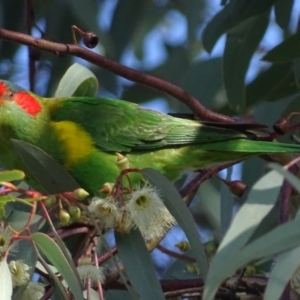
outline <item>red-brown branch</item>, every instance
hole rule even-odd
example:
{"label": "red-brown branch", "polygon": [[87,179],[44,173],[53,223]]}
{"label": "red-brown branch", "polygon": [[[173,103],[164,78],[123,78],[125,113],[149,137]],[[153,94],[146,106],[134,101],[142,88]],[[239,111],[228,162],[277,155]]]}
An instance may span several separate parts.
{"label": "red-brown branch", "polygon": [[114,73],[127,79],[164,92],[176,98],[187,105],[200,119],[217,122],[230,123],[234,123],[234,120],[228,116],[216,113],[206,108],[193,96],[181,88],[169,82],[154,76],[130,68],[108,58],[102,56],[80,46],[72,44],[65,44],[53,42],[44,39],[32,37],[32,36],[25,34],[0,28],[0,38],[4,40],[15,42],[38,49],[54,53],[57,55],[70,55],[79,57],[102,68],[106,69]]}

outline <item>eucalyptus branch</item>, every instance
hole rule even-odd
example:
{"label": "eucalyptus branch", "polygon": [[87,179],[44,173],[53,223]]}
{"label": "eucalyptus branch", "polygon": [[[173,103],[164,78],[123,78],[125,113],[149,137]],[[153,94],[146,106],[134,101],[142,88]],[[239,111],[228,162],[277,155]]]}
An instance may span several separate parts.
{"label": "eucalyptus branch", "polygon": [[4,29],[0,27],[0,38],[4,40],[10,41],[29,46],[33,48],[51,52],[57,55],[72,55],[83,59],[102,68],[106,69],[129,80],[139,83],[166,93],[176,98],[187,105],[200,119],[217,122],[230,123],[234,123],[234,119],[228,116],[216,113],[206,108],[193,96],[183,89],[169,82],[159,78],[133,69],[125,66],[111,59],[102,56],[80,46],[72,44],[67,44],[52,42],[45,39],[37,38],[30,35]]}

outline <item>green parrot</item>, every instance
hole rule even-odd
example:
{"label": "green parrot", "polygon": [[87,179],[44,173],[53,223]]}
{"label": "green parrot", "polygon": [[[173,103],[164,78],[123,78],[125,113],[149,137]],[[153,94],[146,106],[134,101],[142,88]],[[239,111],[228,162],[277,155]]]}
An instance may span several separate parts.
{"label": "green parrot", "polygon": [[63,165],[79,184],[83,188],[93,194],[97,194],[106,182],[115,182],[120,172],[117,162],[116,152],[125,156],[129,163],[131,168],[141,168],[150,167],[156,169],[171,180],[177,179],[183,171],[199,169],[229,161],[235,161],[266,153],[293,152],[300,152],[300,145],[260,141],[259,138],[267,135],[262,131],[256,130],[255,127],[248,126],[228,126],[173,117],[153,110],[143,108],[138,105],[126,101],[94,97],[44,98],[23,89],[18,86],[7,81],[0,81],[0,164],[7,169],[21,169],[26,173],[30,183],[35,187],[34,178],[30,178],[30,172],[15,150],[10,139],[18,139],[32,144],[42,149]]}

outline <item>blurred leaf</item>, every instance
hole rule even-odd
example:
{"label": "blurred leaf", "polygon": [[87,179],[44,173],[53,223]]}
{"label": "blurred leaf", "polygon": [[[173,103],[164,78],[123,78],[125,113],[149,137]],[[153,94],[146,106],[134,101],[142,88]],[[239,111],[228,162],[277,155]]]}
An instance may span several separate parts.
{"label": "blurred leaf", "polygon": [[161,65],[150,72],[152,75],[157,76],[164,79],[169,81],[175,84],[181,85],[182,81],[185,79],[186,73],[190,64],[190,58],[187,49],[183,46],[174,47],[166,45],[166,48],[168,52],[168,57],[166,61]]}
{"label": "blurred leaf", "polygon": [[166,207],[174,217],[185,233],[191,245],[194,256],[199,265],[201,275],[205,278],[207,273],[208,267],[205,251],[200,239],[193,217],[178,192],[170,181],[156,170],[150,168],[146,168],[141,170],[141,172],[146,179],[153,185],[157,187],[161,192]]}
{"label": "blurred leaf", "polygon": [[122,99],[139,104],[146,102],[147,102],[156,98],[164,96],[161,92],[155,89],[151,89],[139,84],[135,84],[129,87],[125,87],[122,95]]}
{"label": "blurred leaf", "polygon": [[275,15],[277,24],[284,30],[287,30],[290,22],[292,10],[294,2],[294,0],[277,0],[275,3],[274,8],[275,6]]}
{"label": "blurred leaf", "polygon": [[202,226],[210,228],[220,236],[221,230],[221,218],[220,220],[221,214],[221,198],[220,189],[213,185],[213,179],[209,179],[202,183],[197,192],[200,198],[199,204],[197,207],[201,213],[207,220],[209,224],[202,224]]}
{"label": "blurred leaf", "polygon": [[[221,185],[221,189],[220,193],[221,197],[220,202],[220,211],[221,227],[223,236],[224,236],[226,232],[227,232],[232,220],[233,214],[234,202],[233,195],[230,190],[228,186],[222,182]],[[230,178],[227,174],[227,180],[230,180]]]}
{"label": "blurred leaf", "polygon": [[211,52],[215,44],[220,37],[224,33],[250,18],[253,17],[257,18],[261,14],[270,9],[270,8],[276,0],[267,0],[263,1],[259,0],[254,0],[250,1],[246,0],[232,0],[218,13],[214,16],[212,20],[208,23],[204,30],[203,35],[203,45],[207,52]]}
{"label": "blurred leaf", "polygon": [[[293,274],[299,266],[300,247],[296,247],[296,248],[280,255],[276,259],[275,264],[272,269],[268,277],[269,278],[267,286],[265,292],[264,296],[264,300],[273,300],[280,299],[280,296],[286,287],[289,281]],[[299,212],[297,217],[299,218]]]}
{"label": "blurred leaf", "polygon": [[[27,272],[29,273],[29,278],[33,278],[32,277],[35,271],[35,267],[37,262],[37,254],[33,246],[33,244],[31,240],[22,239],[17,242],[17,258],[15,253],[10,254],[10,260],[21,260],[26,263],[29,267],[30,268]],[[20,299],[23,294],[25,289],[26,289],[26,285],[24,285],[14,289],[13,299],[15,300]],[[11,226],[11,222],[9,222],[10,224]],[[17,227],[12,227],[15,228]]]}
{"label": "blurred leaf", "polygon": [[275,170],[283,176],[285,177],[285,179],[289,181],[296,190],[300,193],[300,180],[293,174],[287,170],[283,167],[278,164],[274,163],[272,163],[268,164],[269,167]]}
{"label": "blurred leaf", "polygon": [[[190,279],[199,279],[201,278],[201,274],[199,275],[194,273],[188,272],[186,268],[187,268],[188,262],[178,259],[177,259],[168,266],[163,275],[163,279],[170,279],[172,280],[177,279],[181,279],[185,280]],[[184,253],[184,254],[188,256],[192,256],[193,254],[191,250],[188,251]]]}
{"label": "blurred leaf", "polygon": [[[294,96],[296,97],[292,97],[290,104],[286,106],[286,108],[281,112],[281,116],[284,117],[285,117],[291,113],[294,112],[298,112],[299,110],[300,94],[300,93],[299,93]],[[298,132],[296,131],[292,133],[296,134]]]}
{"label": "blurred leaf", "polygon": [[[7,219],[7,221],[13,229],[17,231],[24,227],[27,223],[29,219],[32,217],[32,218],[30,225],[32,230],[32,226],[35,225],[36,227],[35,223],[39,222],[42,216],[36,213],[33,217],[31,215],[31,213],[29,212],[18,210],[14,210],[9,216]],[[38,230],[38,228],[35,229]]]}
{"label": "blurred leaf", "polygon": [[149,5],[148,1],[132,0],[125,1],[118,1],[115,9],[109,33],[112,39],[114,46],[114,53],[113,57],[117,60],[119,60],[126,46],[132,42],[132,38],[139,25],[143,19],[144,15],[147,10]]}
{"label": "blurred leaf", "polygon": [[118,250],[118,253],[121,259],[125,266],[126,273],[127,273],[132,285],[139,295],[141,299],[150,299],[148,300],[157,299],[165,299],[162,289],[158,280],[154,266],[147,248],[143,238],[138,228],[135,228],[127,234],[122,234],[116,231],[115,232],[116,245]]}
{"label": "blurred leaf", "polygon": [[234,22],[230,19],[230,17],[232,6],[228,4],[224,8],[224,9],[215,15],[214,16],[206,26],[203,32],[202,39],[203,45],[205,49],[208,53],[211,53],[216,43],[221,36],[222,35],[228,30],[232,27],[234,26]]}
{"label": "blurred leaf", "polygon": [[266,101],[274,101],[279,99],[290,95],[299,91],[299,89],[296,84],[294,74],[292,70],[292,63],[286,63],[284,64],[277,64],[273,65],[269,68],[258,75],[246,88],[247,106],[256,104],[258,102],[263,100]]}
{"label": "blurred leaf", "polygon": [[0,198],[0,204],[1,206],[6,204],[8,202],[12,202],[16,201],[16,198],[14,196],[8,195],[1,195]]}
{"label": "blurred leaf", "polygon": [[34,242],[39,249],[47,258],[57,269],[61,274],[67,283],[70,289],[76,300],[83,300],[83,297],[81,287],[81,283],[77,279],[70,266],[63,254],[59,248],[52,239],[51,239],[46,235],[42,233],[35,233],[30,236]]}
{"label": "blurred leaf", "polygon": [[70,66],[60,81],[55,94],[55,97],[69,97],[74,96],[81,97],[85,96],[90,97],[96,96],[98,92],[98,83],[97,79],[93,73],[87,68],[77,63]]}
{"label": "blurred leaf", "polygon": [[20,180],[24,179],[25,176],[24,172],[17,170],[12,170],[8,171],[0,171],[0,182],[3,181],[7,181],[7,182],[16,180]]}
{"label": "blurred leaf", "polygon": [[1,300],[11,300],[12,290],[13,292],[12,280],[11,275],[6,259],[2,259],[0,262],[0,277],[1,295]]}
{"label": "blurred leaf", "polygon": [[[126,290],[115,290],[109,289],[111,290],[107,290],[104,295],[105,296],[105,300],[121,300],[119,299],[126,300],[133,300],[133,299],[130,293]],[[99,299],[99,295],[98,293],[98,298],[97,300]]]}
{"label": "blurred leaf", "polygon": [[[22,32],[24,27],[24,17],[23,13],[24,7],[24,2],[17,0],[12,0],[8,1],[0,1],[0,9],[1,13],[0,18],[0,27],[5,28],[10,30]],[[0,47],[1,59],[8,59],[13,60],[15,54],[19,47],[19,44],[15,43],[8,42],[1,40],[0,43]],[[17,72],[20,66],[17,66],[16,68]]]}
{"label": "blurred leaf", "polygon": [[143,10],[144,16],[141,20],[140,24],[139,25],[135,30],[133,37],[133,44],[134,50],[136,57],[140,60],[144,57],[145,45],[145,41],[148,33],[157,26],[158,26],[169,9],[168,5],[163,6],[159,6],[154,4],[150,2],[148,2],[148,8]]}
{"label": "blurred leaf", "polygon": [[45,152],[39,148],[25,142],[17,140],[12,140],[13,143],[16,150],[26,165],[40,184],[49,194],[53,194],[62,193],[68,191],[73,191],[80,187],[69,173],[55,160]]}
{"label": "blurred leaf", "polygon": [[281,43],[269,51],[263,58],[263,60],[269,61],[274,63],[283,62],[289,62],[294,60],[300,58],[300,31],[297,32],[286,39]]}
{"label": "blurred leaf", "polygon": [[[50,265],[48,265],[44,260],[43,263],[43,272],[45,268],[45,272],[49,274],[50,278],[53,280],[55,288],[53,295],[51,296],[51,300],[70,300],[65,288],[62,283],[54,272],[52,269],[57,269]],[[39,260],[42,260],[42,258],[39,258]]]}
{"label": "blurred leaf", "polygon": [[269,11],[267,13],[254,17],[242,23],[231,30],[227,35],[226,43],[224,53],[224,62],[223,66],[224,82],[228,100],[231,107],[237,111],[240,111],[244,109],[246,105],[246,92],[244,80],[252,57],[267,28],[269,21]]}
{"label": "blurred leaf", "polygon": [[190,45],[195,41],[198,35],[199,26],[202,24],[203,20],[203,12],[205,8],[205,1],[201,0],[188,0],[190,1],[182,0],[173,0],[172,2],[176,3],[178,8],[183,14],[186,17],[187,21],[188,28],[187,39]]}
{"label": "blurred leaf", "polygon": [[238,268],[244,265],[242,263],[247,263],[250,259],[246,262],[242,260],[246,258],[242,254],[242,249],[263,219],[270,211],[276,202],[283,180],[283,176],[279,175],[276,171],[271,171],[260,179],[253,187],[250,192],[247,200],[235,216],[227,233],[221,243],[210,267],[203,296],[203,298],[209,300],[213,299],[214,295],[220,284]]}
{"label": "blurred leaf", "polygon": [[215,99],[217,92],[219,92],[222,87],[222,58],[213,58],[208,60],[202,61],[197,61],[193,63],[187,71],[187,73],[185,76],[181,85],[182,87],[196,97],[205,107],[210,108],[214,108],[219,106],[219,103],[216,103]]}

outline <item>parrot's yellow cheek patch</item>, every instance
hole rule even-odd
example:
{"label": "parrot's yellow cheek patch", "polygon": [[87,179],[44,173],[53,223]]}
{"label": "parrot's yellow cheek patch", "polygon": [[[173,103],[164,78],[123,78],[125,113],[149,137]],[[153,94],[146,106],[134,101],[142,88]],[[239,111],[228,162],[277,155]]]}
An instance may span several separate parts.
{"label": "parrot's yellow cheek patch", "polygon": [[65,162],[65,167],[70,168],[80,162],[80,160],[85,158],[89,155],[95,150],[94,146],[94,142],[90,135],[79,125],[73,122],[69,121],[61,121],[59,122],[52,122],[52,125],[56,133],[58,140],[61,142],[66,155]]}

